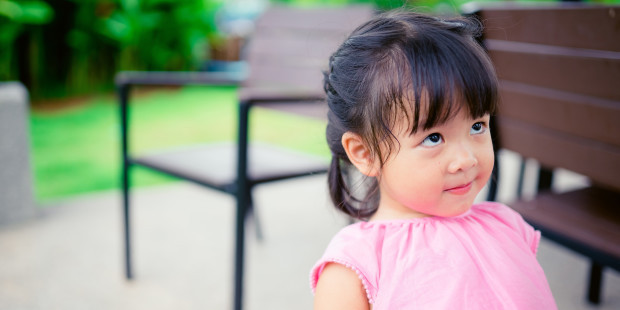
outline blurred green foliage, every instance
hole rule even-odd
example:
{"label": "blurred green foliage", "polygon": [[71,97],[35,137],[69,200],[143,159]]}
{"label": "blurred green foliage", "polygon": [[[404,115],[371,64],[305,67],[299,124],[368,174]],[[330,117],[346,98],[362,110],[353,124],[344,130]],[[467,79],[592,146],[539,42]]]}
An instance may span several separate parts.
{"label": "blurred green foliage", "polygon": [[[223,0],[0,0],[0,80],[18,80],[26,85],[33,99],[58,98],[112,90],[114,74],[121,70],[195,70],[208,60],[210,46],[222,41],[216,25],[216,12],[227,3]],[[396,0],[272,0],[277,2],[295,5],[340,5],[350,3],[372,3],[382,10],[400,6],[410,1]],[[417,0],[424,2],[435,2],[447,0]]]}
{"label": "blurred green foliage", "polygon": [[8,80],[14,77],[13,72],[17,71],[16,64],[15,50],[12,48],[20,35],[31,30],[29,27],[36,26],[48,23],[53,19],[53,10],[46,2],[40,1],[26,1],[0,0],[0,80]]}
{"label": "blurred green foliage", "polygon": [[[219,1],[191,0],[121,0],[115,5],[108,4],[106,13],[99,17],[95,23],[86,20],[82,20],[77,31],[83,31],[86,35],[90,34],[110,40],[121,52],[120,67],[124,70],[150,70],[154,69],[165,70],[172,70],[185,69],[195,66],[198,61],[204,59],[209,36],[216,32],[214,21],[215,11]],[[87,48],[89,44],[88,36],[78,36],[78,42],[83,46]],[[76,14],[87,18],[89,14]],[[93,1],[94,4],[102,1]]]}
{"label": "blurred green foliage", "polygon": [[208,57],[209,42],[218,35],[215,25],[215,13],[225,0],[58,0],[36,1],[0,0],[0,80],[19,80],[26,85],[34,99],[57,97],[95,92],[100,89],[111,89],[114,72],[121,70],[193,70]]}
{"label": "blurred green foliage", "polygon": [[122,70],[188,70],[195,69],[201,61],[206,60],[209,40],[216,32],[214,21],[215,11],[219,5],[218,0],[117,0],[111,1],[89,0],[72,0],[75,4],[75,22],[73,28],[69,29],[66,38],[67,43],[73,53],[68,80],[69,84],[78,89],[85,89],[93,78],[100,80],[95,82],[111,82],[114,72]]}

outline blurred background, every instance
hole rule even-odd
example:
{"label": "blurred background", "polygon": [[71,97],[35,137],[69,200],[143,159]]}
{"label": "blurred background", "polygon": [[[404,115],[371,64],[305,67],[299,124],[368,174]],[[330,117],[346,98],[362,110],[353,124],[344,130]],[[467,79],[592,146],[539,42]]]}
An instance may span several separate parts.
{"label": "blurred background", "polygon": [[[285,4],[301,6],[371,3],[380,11],[405,5],[445,14],[457,14],[459,6],[467,0],[229,0],[0,0],[0,81],[20,81],[29,91],[31,109],[29,118],[34,186],[37,201],[46,201],[82,193],[119,188],[119,162],[117,114],[113,80],[116,72],[124,70],[147,70],[151,71],[174,70],[243,70],[241,59],[243,42],[251,35],[253,21],[270,4]],[[235,91],[234,87],[187,88],[138,90],[137,102],[141,117],[134,121],[136,134],[148,132],[135,146],[136,151],[175,144],[230,139],[234,134],[233,129]],[[257,140],[278,141],[294,148],[316,154],[327,154],[326,146],[306,141],[289,141],[282,134],[287,122],[306,122],[310,132],[321,133],[317,135],[308,134],[306,139],[322,139],[322,122],[314,120],[283,118],[270,112],[260,112],[259,117],[267,117],[274,128],[258,128],[255,134]],[[136,177],[135,186],[158,184],[174,180],[140,171]],[[202,112],[200,98],[217,95],[220,114]],[[205,132],[203,122],[212,120],[222,121],[222,132]],[[616,0],[589,0],[599,2],[612,2]]]}

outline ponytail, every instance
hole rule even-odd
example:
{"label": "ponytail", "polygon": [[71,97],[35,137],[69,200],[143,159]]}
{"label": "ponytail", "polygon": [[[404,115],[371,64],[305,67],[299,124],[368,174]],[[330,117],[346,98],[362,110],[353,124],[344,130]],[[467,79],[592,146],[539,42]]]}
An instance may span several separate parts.
{"label": "ponytail", "polygon": [[348,188],[346,184],[342,175],[340,164],[340,160],[337,155],[332,155],[332,159],[328,173],[328,183],[330,196],[337,209],[350,215],[350,211],[349,202],[347,202],[347,197],[351,196]]}
{"label": "ponytail", "polygon": [[350,175],[345,175],[349,170],[348,169],[343,172],[342,166],[345,165],[350,166],[351,164],[340,159],[338,155],[333,155],[328,173],[328,184],[330,196],[337,209],[354,218],[362,220],[367,219],[375,213],[378,207],[376,203],[367,203],[371,200],[376,200],[377,186],[376,180],[373,177],[373,184],[367,193],[365,199],[361,200],[357,198],[353,195],[348,183],[345,181],[345,177],[350,182]]}

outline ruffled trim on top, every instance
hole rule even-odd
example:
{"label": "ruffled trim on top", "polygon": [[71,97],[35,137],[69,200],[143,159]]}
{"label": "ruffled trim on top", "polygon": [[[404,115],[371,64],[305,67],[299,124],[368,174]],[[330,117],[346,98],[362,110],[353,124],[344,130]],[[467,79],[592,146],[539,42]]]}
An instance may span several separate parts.
{"label": "ruffled trim on top", "polygon": [[435,225],[442,222],[457,222],[470,219],[476,216],[470,209],[465,212],[459,215],[449,217],[433,216],[421,217],[413,218],[391,219],[384,219],[368,221],[361,221],[351,225],[351,226],[358,225],[363,229],[370,229],[376,227],[388,227],[401,226],[405,225],[418,227],[423,226],[430,225]]}
{"label": "ruffled trim on top", "polygon": [[325,266],[329,263],[335,263],[340,264],[350,269],[356,273],[362,284],[365,290],[367,299],[370,304],[374,304],[376,291],[373,289],[366,277],[359,268],[341,259],[333,258],[328,258],[323,260],[313,268],[310,276],[311,282],[310,284],[312,289],[313,294],[315,293],[318,280]]}

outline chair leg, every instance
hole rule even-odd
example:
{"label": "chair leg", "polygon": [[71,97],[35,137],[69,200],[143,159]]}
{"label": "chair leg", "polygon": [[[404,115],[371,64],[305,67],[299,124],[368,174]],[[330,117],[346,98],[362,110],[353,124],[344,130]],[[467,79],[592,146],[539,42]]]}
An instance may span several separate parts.
{"label": "chair leg", "polygon": [[125,245],[124,249],[125,255],[125,275],[126,279],[133,279],[131,252],[131,241],[130,218],[130,193],[129,174],[130,166],[124,163],[123,168],[122,186],[123,188],[123,214],[124,236],[124,241]]}
{"label": "chair leg", "polygon": [[247,209],[249,198],[246,193],[240,193],[237,197],[236,233],[235,250],[235,260],[234,283],[234,310],[241,310],[243,302],[242,298],[243,294],[244,255],[245,241],[245,219],[247,216]]}
{"label": "chair leg", "polygon": [[127,84],[122,84],[117,88],[120,101],[121,141],[122,169],[123,211],[124,240],[125,244],[125,273],[126,279],[132,279],[131,250],[130,221],[130,208],[129,201],[130,179],[129,175],[131,167],[128,154],[129,154],[129,126],[128,119],[129,109],[128,105],[130,90],[130,86]]}
{"label": "chair leg", "polygon": [[486,200],[489,201],[496,201],[497,197],[498,186],[499,178],[499,164],[497,152],[495,152],[494,156],[495,164],[492,170],[492,173],[490,179],[488,183],[488,191]]}
{"label": "chair leg", "polygon": [[589,302],[596,305],[600,303],[600,299],[602,284],[602,274],[604,266],[596,262],[592,261],[591,264],[590,276],[589,280],[588,299]]}
{"label": "chair leg", "polygon": [[517,199],[521,199],[523,196],[523,190],[524,180],[525,174],[526,162],[525,158],[520,158],[520,163],[519,174],[517,184],[517,191],[516,195]]}
{"label": "chair leg", "polygon": [[548,167],[541,166],[539,170],[538,186],[537,187],[538,191],[545,190],[549,190],[552,188],[553,178],[553,170],[550,168],[546,168]]}
{"label": "chair leg", "polygon": [[258,241],[263,241],[264,237],[264,236],[260,219],[258,215],[254,206],[254,201],[252,193],[248,193],[249,203],[247,209],[246,221],[251,220],[252,220],[255,229],[256,237]]}
{"label": "chair leg", "polygon": [[486,200],[489,201],[496,201],[497,197],[498,185],[500,172],[499,169],[499,159],[498,155],[500,148],[500,141],[497,140],[499,136],[497,127],[496,118],[495,116],[491,116],[490,125],[491,123],[490,129],[491,137],[493,138],[493,142],[494,160],[495,164],[492,170],[492,174],[490,179],[488,183],[488,190]]}
{"label": "chair leg", "polygon": [[235,256],[234,289],[234,310],[242,310],[243,304],[243,285],[245,234],[245,219],[247,215],[247,208],[251,201],[251,197],[250,193],[252,186],[249,181],[247,176],[248,166],[248,125],[250,104],[247,102],[240,102],[239,107],[239,121],[237,159],[237,181],[236,198],[237,202],[236,227]]}

